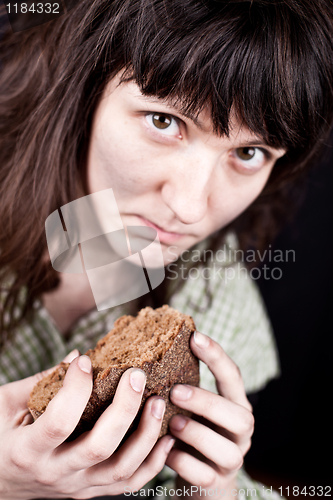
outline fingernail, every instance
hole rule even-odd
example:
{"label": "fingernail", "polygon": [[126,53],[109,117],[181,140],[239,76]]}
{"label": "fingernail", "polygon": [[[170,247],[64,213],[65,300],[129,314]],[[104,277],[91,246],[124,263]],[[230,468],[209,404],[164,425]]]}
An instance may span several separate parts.
{"label": "fingernail", "polygon": [[165,445],[165,452],[168,454],[172,448],[175,443],[175,439],[174,438],[170,438]]}
{"label": "fingernail", "polygon": [[158,398],[153,401],[151,411],[154,417],[160,420],[163,417],[165,409],[165,403],[163,399],[162,398]]}
{"label": "fingernail", "polygon": [[141,393],[143,389],[145,384],[146,379],[145,374],[142,370],[138,369],[135,370],[130,373],[130,383],[134,391]]}
{"label": "fingernail", "polygon": [[191,396],[193,392],[192,388],[187,385],[183,384],[181,385],[177,385],[172,388],[171,393],[171,397],[177,399],[184,401],[188,400]]}
{"label": "fingernail", "polygon": [[91,373],[91,367],[92,367],[90,358],[88,356],[84,355],[83,355],[79,357],[78,361],[78,365],[81,370],[86,373]]}
{"label": "fingernail", "polygon": [[195,331],[194,334],[194,340],[197,346],[201,348],[203,348],[208,347],[209,343],[209,338],[205,335],[197,331]]}
{"label": "fingernail", "polygon": [[170,420],[169,424],[171,428],[177,431],[181,431],[185,426],[187,422],[187,419],[181,415],[176,415]]}
{"label": "fingernail", "polygon": [[75,349],[69,353],[63,360],[63,362],[65,362],[70,363],[80,355],[80,351],[79,353],[78,349]]}

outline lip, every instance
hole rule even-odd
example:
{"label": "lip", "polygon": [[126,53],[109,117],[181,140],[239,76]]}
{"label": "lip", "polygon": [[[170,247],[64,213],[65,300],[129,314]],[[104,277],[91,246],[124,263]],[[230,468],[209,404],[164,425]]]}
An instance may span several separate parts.
{"label": "lip", "polygon": [[146,219],[141,216],[137,215],[138,219],[146,226],[154,228],[157,232],[159,237],[160,242],[163,243],[169,244],[174,242],[185,236],[184,234],[166,231],[160,227],[150,221]]}

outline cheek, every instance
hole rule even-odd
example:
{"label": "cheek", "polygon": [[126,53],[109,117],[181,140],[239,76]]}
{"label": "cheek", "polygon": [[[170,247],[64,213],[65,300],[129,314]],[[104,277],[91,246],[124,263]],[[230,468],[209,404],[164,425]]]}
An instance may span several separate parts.
{"label": "cheek", "polygon": [[111,126],[103,126],[102,122],[94,131],[92,138],[89,155],[88,168],[88,179],[91,193],[92,192],[102,189],[112,188],[116,192],[123,194],[127,191],[130,192],[138,192],[147,188],[149,183],[152,178],[150,174],[151,169],[150,164],[151,160],[137,138],[127,139],[131,135],[125,126],[120,126],[116,128]]}
{"label": "cheek", "polygon": [[237,180],[225,179],[221,189],[216,189],[212,203],[212,210],[215,215],[215,226],[219,228],[226,225],[236,218],[250,206],[259,195],[263,189],[269,176],[270,170],[268,171],[263,171],[261,175],[256,175],[252,177],[246,176],[237,176]]}

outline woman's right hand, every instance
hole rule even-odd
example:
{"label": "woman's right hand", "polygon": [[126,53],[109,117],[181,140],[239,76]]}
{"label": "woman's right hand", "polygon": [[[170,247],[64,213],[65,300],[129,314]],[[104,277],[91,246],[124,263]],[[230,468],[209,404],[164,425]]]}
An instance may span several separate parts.
{"label": "woman's right hand", "polygon": [[145,384],[145,376],[143,371],[136,369],[128,369],[121,377],[113,402],[100,417],[92,430],[85,433],[72,442],[64,442],[75,428],[89,399],[92,388],[92,376],[90,359],[85,356],[76,357],[70,364],[62,388],[49,404],[46,411],[33,423],[27,408],[27,403],[32,388],[46,373],[40,374],[0,387],[0,437],[1,447],[0,470],[0,499],[11,500],[38,498],[70,498],[84,499],[98,496],[119,494],[140,489],[162,469],[174,441],[170,436],[165,436],[156,443],[161,427],[165,404],[162,399],[154,396],[147,400],[137,430],[115,451],[125,435],[139,408]]}

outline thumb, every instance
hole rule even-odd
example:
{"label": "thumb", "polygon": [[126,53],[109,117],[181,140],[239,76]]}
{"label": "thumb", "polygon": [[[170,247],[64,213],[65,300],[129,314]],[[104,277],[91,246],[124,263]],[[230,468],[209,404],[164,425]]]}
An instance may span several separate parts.
{"label": "thumb", "polygon": [[67,363],[71,363],[73,360],[79,356],[80,356],[80,351],[77,349],[75,349],[69,353],[63,360],[63,362]]}
{"label": "thumb", "polygon": [[[59,365],[57,365],[47,370],[38,373],[34,375],[21,380],[9,383],[1,387],[1,391],[3,396],[10,401],[10,406],[15,408],[17,410],[23,409],[27,409],[27,403],[29,399],[31,391],[38,382],[47,375],[53,372]],[[62,362],[69,363],[81,354],[79,352],[76,348],[66,356]]]}

